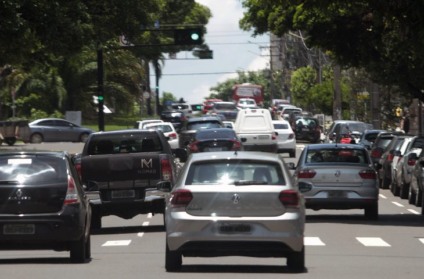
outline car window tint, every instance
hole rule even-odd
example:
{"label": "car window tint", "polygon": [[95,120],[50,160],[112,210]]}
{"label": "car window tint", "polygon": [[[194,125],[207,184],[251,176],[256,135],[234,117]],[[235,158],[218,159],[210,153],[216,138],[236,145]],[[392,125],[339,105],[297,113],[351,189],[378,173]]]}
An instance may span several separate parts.
{"label": "car window tint", "polygon": [[306,158],[306,163],[356,163],[361,164],[368,163],[368,158],[366,155],[367,150],[359,149],[324,149],[316,150],[312,149],[307,151]]}
{"label": "car window tint", "polygon": [[106,139],[106,138],[99,137],[90,141],[88,148],[88,155],[103,155],[121,153],[127,153],[150,152],[161,151],[163,148],[160,139],[153,134],[143,137],[138,137],[135,139],[126,137],[121,135],[119,136],[112,136]]}
{"label": "car window tint", "polygon": [[196,139],[200,140],[209,139],[231,139],[236,137],[235,133],[233,130],[221,129],[216,129],[212,130],[204,130],[198,131],[196,135]]}
{"label": "car window tint", "polygon": [[248,160],[244,161],[240,160],[240,161],[205,162],[192,164],[189,169],[185,185],[204,184],[229,184],[250,185],[254,184],[275,185],[285,185],[286,181],[279,164],[258,162]]}
{"label": "car window tint", "polygon": [[288,124],[284,124],[280,123],[277,124],[276,122],[274,125],[274,129],[283,130],[287,129],[289,128]]}

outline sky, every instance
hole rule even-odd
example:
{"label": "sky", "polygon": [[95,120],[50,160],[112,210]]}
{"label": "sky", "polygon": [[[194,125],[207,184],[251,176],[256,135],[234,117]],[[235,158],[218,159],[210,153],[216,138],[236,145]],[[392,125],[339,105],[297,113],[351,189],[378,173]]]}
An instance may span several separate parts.
{"label": "sky", "polygon": [[[211,93],[210,88],[226,80],[237,76],[236,71],[253,71],[261,69],[269,68],[269,52],[267,48],[269,45],[269,36],[267,35],[252,37],[252,32],[248,32],[242,31],[239,27],[239,21],[243,15],[243,8],[240,0],[196,0],[196,2],[206,6],[211,10],[212,16],[206,28],[207,32],[204,37],[205,42],[213,52],[213,59],[187,59],[192,57],[191,52],[179,52],[176,59],[166,59],[162,71],[162,76],[159,85],[160,98],[164,92],[170,92],[178,99],[183,98],[186,102],[191,104],[200,103]],[[155,85],[155,79],[152,75],[150,84]]]}

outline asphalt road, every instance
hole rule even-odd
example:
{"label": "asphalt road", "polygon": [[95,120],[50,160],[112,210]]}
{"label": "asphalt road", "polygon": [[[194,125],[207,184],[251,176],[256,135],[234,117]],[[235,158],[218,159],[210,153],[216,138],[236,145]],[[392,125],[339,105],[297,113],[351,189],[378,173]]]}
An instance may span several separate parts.
{"label": "asphalt road", "polygon": [[[103,228],[92,235],[92,261],[85,264],[70,264],[68,252],[40,251],[0,251],[1,278],[73,278],[141,278],[145,279],[170,278],[216,279],[217,276],[224,279],[275,278],[323,278],[327,279],[338,278],[350,279],[359,278],[422,278],[424,271],[423,267],[424,257],[424,219],[419,213],[417,208],[392,195],[389,190],[381,190],[379,208],[381,218],[377,221],[365,220],[362,210],[327,210],[317,211],[307,210],[307,219],[305,237],[307,269],[305,273],[292,274],[287,271],[285,259],[275,258],[222,257],[212,258],[183,258],[183,272],[175,273],[166,273],[164,268],[165,248],[165,234],[161,215],[139,215],[129,221],[112,216],[103,218]],[[62,148],[71,152],[81,152],[82,144],[72,144],[58,143],[53,145],[47,144],[29,145],[30,149]],[[1,146],[2,150],[13,148]],[[297,161],[288,157],[288,161]],[[14,146],[19,149],[24,146]]]}

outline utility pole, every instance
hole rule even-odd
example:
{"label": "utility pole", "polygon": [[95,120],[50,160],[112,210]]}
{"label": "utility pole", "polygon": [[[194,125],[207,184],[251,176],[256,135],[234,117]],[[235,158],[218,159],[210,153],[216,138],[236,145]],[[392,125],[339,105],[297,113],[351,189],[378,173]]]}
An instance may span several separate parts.
{"label": "utility pole", "polygon": [[339,120],[342,118],[341,103],[342,102],[341,97],[341,89],[340,84],[341,74],[341,70],[340,65],[336,64],[333,69],[334,75],[334,92],[333,111],[333,121],[335,120]]}
{"label": "utility pole", "polygon": [[97,50],[97,62],[98,70],[97,68],[98,90],[97,94],[98,102],[98,125],[99,131],[103,131],[105,130],[104,117],[104,112],[103,108],[104,104],[104,78],[103,57],[103,49],[101,45],[99,43]]}

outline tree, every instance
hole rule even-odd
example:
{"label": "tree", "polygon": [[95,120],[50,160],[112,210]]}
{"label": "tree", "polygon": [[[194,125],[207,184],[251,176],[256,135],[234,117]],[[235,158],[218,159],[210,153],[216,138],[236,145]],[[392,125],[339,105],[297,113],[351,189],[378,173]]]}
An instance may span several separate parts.
{"label": "tree", "polygon": [[397,86],[404,92],[424,101],[423,91],[424,87],[424,26],[422,15],[424,8],[424,1],[399,1],[395,0],[379,1],[375,0],[371,1],[366,0],[346,1],[342,0],[332,1],[267,1],[243,0],[243,6],[248,9],[239,23],[243,30],[254,30],[254,34],[262,34],[269,31],[277,35],[281,35],[294,30],[301,30],[306,32],[305,40],[308,46],[314,46],[329,51],[339,64],[349,67],[363,68],[370,74],[372,79],[384,85]]}

